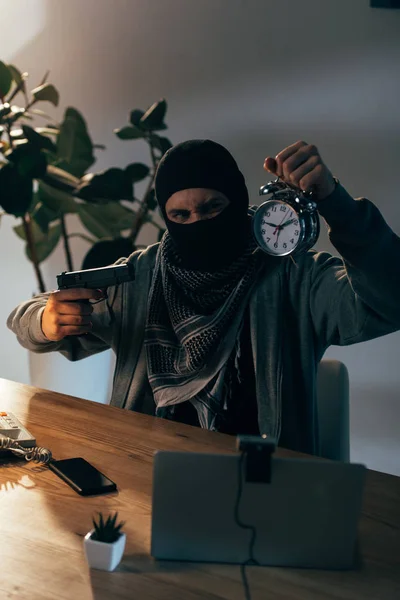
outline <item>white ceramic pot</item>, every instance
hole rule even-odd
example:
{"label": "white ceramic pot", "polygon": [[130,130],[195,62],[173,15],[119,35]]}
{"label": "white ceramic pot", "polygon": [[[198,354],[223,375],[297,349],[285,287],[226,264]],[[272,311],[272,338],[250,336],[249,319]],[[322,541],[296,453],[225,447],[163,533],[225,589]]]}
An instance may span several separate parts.
{"label": "white ceramic pot", "polygon": [[100,542],[91,538],[95,530],[91,530],[84,538],[84,547],[86,558],[90,567],[93,568],[108,571],[113,571],[121,561],[124,552],[126,541],[126,534],[122,533],[118,539],[113,543]]}

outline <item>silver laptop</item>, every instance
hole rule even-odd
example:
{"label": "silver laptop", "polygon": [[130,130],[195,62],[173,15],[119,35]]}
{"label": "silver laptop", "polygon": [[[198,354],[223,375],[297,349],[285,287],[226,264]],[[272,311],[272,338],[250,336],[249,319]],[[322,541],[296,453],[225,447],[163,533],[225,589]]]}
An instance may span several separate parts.
{"label": "silver laptop", "polygon": [[[239,508],[239,517],[242,523],[256,527],[256,538],[253,556],[260,565],[304,567],[331,569],[345,569],[354,567],[358,522],[360,517],[366,468],[362,465],[310,459],[271,458],[271,483],[246,483],[244,477]],[[249,559],[251,531],[240,527],[235,520],[235,504],[237,500],[240,469],[239,464],[240,454],[207,454],[201,453],[158,451],[154,457],[151,554],[154,558],[187,561],[232,563],[243,563]]]}

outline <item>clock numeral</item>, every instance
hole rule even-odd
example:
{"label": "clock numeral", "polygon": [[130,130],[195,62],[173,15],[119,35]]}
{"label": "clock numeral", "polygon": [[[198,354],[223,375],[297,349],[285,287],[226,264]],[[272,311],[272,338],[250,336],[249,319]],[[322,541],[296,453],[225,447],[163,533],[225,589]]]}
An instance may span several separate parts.
{"label": "clock numeral", "polygon": [[266,239],[267,243],[271,241],[269,240],[272,238],[268,237]]}
{"label": "clock numeral", "polygon": [[277,208],[276,206],[273,206],[271,209],[272,212],[276,212]]}
{"label": "clock numeral", "polygon": [[275,242],[274,244],[274,248],[278,248],[278,243]]}
{"label": "clock numeral", "polygon": [[282,205],[280,208],[281,213],[282,212],[286,212],[287,208],[286,210],[286,206]]}
{"label": "clock numeral", "polygon": [[270,211],[267,211],[266,214],[267,217],[270,217]]}
{"label": "clock numeral", "polygon": [[264,234],[265,236],[266,231],[267,230],[263,229],[261,231],[263,236]]}
{"label": "clock numeral", "polygon": [[287,244],[285,242],[283,245],[283,248],[287,248]]}
{"label": "clock numeral", "polygon": [[299,225],[299,221],[297,220],[296,220],[293,222],[295,226],[298,226]]}
{"label": "clock numeral", "polygon": [[297,236],[299,235],[299,230],[295,230],[294,234]]}
{"label": "clock numeral", "polygon": [[292,239],[291,238],[290,243],[294,244],[294,239]]}

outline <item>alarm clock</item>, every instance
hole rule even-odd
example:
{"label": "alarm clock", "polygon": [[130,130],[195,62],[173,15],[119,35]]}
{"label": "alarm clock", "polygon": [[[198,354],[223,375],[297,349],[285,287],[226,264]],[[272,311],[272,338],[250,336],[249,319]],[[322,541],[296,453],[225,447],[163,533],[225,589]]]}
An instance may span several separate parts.
{"label": "alarm clock", "polygon": [[305,192],[278,179],[262,186],[259,191],[259,195],[269,197],[259,207],[251,206],[249,211],[253,218],[252,224],[254,236],[258,245],[264,252],[277,257],[282,257],[306,252],[316,243],[320,230],[320,225],[316,202],[312,200],[313,192]]}

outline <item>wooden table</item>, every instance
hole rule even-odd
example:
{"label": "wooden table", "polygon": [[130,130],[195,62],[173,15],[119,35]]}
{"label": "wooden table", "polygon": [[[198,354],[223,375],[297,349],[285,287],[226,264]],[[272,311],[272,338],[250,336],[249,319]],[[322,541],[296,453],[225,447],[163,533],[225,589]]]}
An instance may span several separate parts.
{"label": "wooden table", "polygon": [[[224,452],[234,451],[235,440],[231,437],[201,430],[0,379],[1,409],[12,411],[36,437],[38,444],[50,448],[56,458],[82,456],[118,483],[119,493],[98,497],[80,497],[46,467],[8,459],[0,463],[0,598],[17,600],[112,599],[153,600],[244,599],[244,594],[238,566],[154,561],[149,554],[150,542],[152,460],[154,449]],[[400,593],[400,478],[369,471],[359,538],[365,563],[357,571],[337,572],[281,568],[250,567],[248,573],[253,600],[283,600],[360,599],[399,600]],[[89,570],[83,554],[83,537],[91,527],[91,516],[99,509],[119,512],[120,517],[126,521],[127,545],[123,561],[114,573]],[[280,455],[295,454],[279,450]]]}

